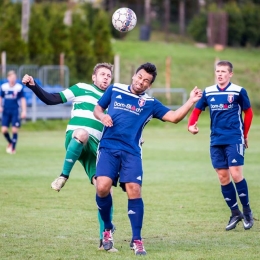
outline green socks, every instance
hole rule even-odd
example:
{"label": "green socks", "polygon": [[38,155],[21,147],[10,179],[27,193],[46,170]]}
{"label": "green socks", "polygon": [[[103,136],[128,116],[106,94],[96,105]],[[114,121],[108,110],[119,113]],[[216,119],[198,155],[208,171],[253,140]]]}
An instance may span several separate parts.
{"label": "green socks", "polygon": [[62,174],[66,176],[69,176],[72,169],[75,163],[78,159],[80,156],[83,149],[83,144],[79,142],[74,138],[72,138],[67,148],[66,154],[63,167]]}

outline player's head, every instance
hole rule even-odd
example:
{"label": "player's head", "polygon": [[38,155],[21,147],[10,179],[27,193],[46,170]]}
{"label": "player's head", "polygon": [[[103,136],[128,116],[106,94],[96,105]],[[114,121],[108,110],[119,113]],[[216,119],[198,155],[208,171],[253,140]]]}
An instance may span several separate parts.
{"label": "player's head", "polygon": [[226,60],[222,60],[222,61],[217,62],[216,67],[219,66],[224,66],[228,67],[229,72],[233,72],[233,67],[232,63]]}
{"label": "player's head", "polygon": [[112,80],[113,70],[113,65],[109,63],[97,63],[93,70],[92,77],[92,79],[93,83],[99,88],[105,91],[110,84]]}
{"label": "player's head", "polygon": [[223,60],[218,62],[215,67],[215,75],[218,85],[222,88],[227,86],[230,81],[230,80],[233,75],[233,64],[228,61]]}
{"label": "player's head", "polygon": [[136,72],[132,78],[131,91],[136,94],[140,94],[144,92],[149,88],[150,88],[152,84],[155,80],[157,75],[157,70],[155,65],[151,63],[146,63],[144,64],[143,64],[137,68]]}
{"label": "player's head", "polygon": [[17,79],[16,72],[13,70],[9,70],[11,71],[8,71],[7,75],[7,79],[10,85],[15,85]]}

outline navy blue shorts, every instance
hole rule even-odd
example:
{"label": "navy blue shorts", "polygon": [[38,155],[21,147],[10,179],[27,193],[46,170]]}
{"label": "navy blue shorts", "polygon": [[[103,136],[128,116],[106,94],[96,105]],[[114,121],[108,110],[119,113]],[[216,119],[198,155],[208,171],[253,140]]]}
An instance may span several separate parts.
{"label": "navy blue shorts", "polygon": [[244,144],[231,144],[229,145],[220,145],[212,146],[210,147],[210,151],[211,161],[214,168],[225,169],[227,169],[232,166],[239,166],[244,165],[244,158],[245,148]]}
{"label": "navy blue shorts", "polygon": [[17,127],[18,128],[20,127],[20,123],[19,112],[18,110],[5,110],[4,108],[2,115],[2,126],[4,126],[9,127],[11,123],[13,127]]}
{"label": "navy blue shorts", "polygon": [[142,165],[142,161],[141,157],[132,154],[125,151],[111,149],[105,148],[101,148],[98,152],[97,158],[96,177],[101,176],[106,176],[112,179],[113,183],[113,186],[117,186],[118,180],[121,188],[125,191],[125,183],[136,183],[142,185],[143,172]]}

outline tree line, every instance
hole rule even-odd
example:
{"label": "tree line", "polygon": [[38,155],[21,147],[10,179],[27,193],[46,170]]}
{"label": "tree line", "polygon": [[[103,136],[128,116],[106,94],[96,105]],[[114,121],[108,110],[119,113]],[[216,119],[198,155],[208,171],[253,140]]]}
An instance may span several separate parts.
{"label": "tree line", "polygon": [[[82,80],[90,80],[93,67],[97,62],[113,62],[114,55],[111,44],[111,34],[110,19],[104,10],[94,8],[89,4],[74,5],[73,9],[68,10],[67,3],[52,3],[48,2],[33,4],[31,7],[29,26],[28,43],[24,41],[21,36],[21,19],[22,7],[21,3],[13,3],[9,1],[0,1],[0,52],[6,51],[7,60],[7,64],[15,64],[19,65],[26,64],[48,65],[55,64],[60,64],[60,57],[62,53],[65,58],[65,63],[70,69],[71,80],[72,84]],[[64,22],[65,15],[68,11],[72,22],[71,24]]]}

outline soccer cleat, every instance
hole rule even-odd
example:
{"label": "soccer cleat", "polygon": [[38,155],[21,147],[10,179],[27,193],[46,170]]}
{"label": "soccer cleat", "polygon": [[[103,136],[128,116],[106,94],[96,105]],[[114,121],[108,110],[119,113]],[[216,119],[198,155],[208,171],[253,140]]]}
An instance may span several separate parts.
{"label": "soccer cleat", "polygon": [[226,227],[226,231],[228,231],[234,229],[238,223],[238,222],[242,221],[243,217],[243,215],[240,211],[240,214],[238,215],[231,216],[228,224]]}
{"label": "soccer cleat", "polygon": [[134,250],[135,255],[146,255],[146,251],[143,244],[142,240],[134,240],[134,241],[130,243],[130,248]]}
{"label": "soccer cleat", "polygon": [[103,233],[103,239],[102,241],[104,249],[107,251],[112,249],[114,245],[113,236],[112,236],[115,231],[115,229],[116,229],[114,225],[113,226],[111,230],[105,230]]}
{"label": "soccer cleat", "polygon": [[251,227],[252,229],[252,227],[254,223],[254,221],[253,217],[252,212],[247,213],[249,214],[244,214],[243,225],[245,230],[249,230]]}
{"label": "soccer cleat", "polygon": [[[102,244],[102,239],[100,239],[100,244],[98,250],[104,250],[103,243]],[[109,252],[113,252],[111,253],[116,252],[117,252],[119,251],[115,248],[113,247],[110,249],[106,251]]]}
{"label": "soccer cleat", "polygon": [[68,179],[69,178],[62,177],[64,176],[60,176],[54,180],[51,184],[51,188],[59,192],[61,189],[65,184]]}
{"label": "soccer cleat", "polygon": [[9,143],[7,147],[6,148],[6,153],[12,154],[12,144]]}

